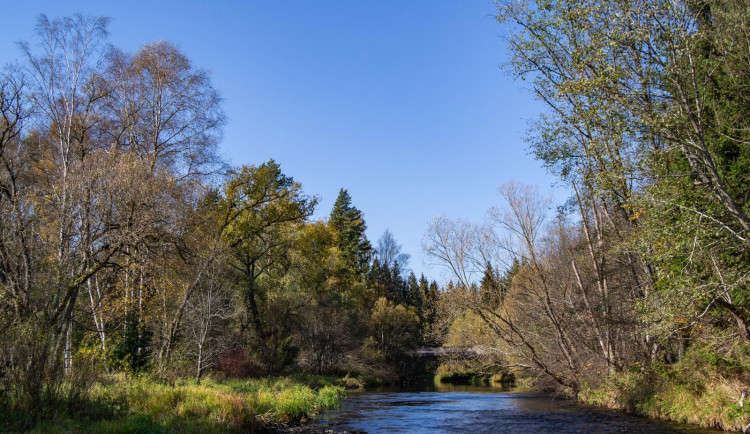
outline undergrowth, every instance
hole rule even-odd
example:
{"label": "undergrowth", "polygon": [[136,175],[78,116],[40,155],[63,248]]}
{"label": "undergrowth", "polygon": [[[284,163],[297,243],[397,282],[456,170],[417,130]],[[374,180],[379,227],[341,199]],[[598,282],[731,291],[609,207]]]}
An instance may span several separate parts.
{"label": "undergrowth", "polygon": [[750,402],[741,407],[739,400],[743,390],[748,390],[748,367],[743,356],[722,356],[704,348],[696,347],[687,352],[681,361],[673,364],[651,363],[648,367],[634,366],[629,369],[610,375],[603,384],[593,387],[583,387],[578,398],[591,404],[632,412],[650,417],[727,430],[740,430],[750,422]]}
{"label": "undergrowth", "polygon": [[328,409],[337,407],[346,393],[344,387],[334,384],[333,379],[309,377],[307,383],[286,377],[259,379],[217,381],[207,378],[199,382],[186,380],[169,384],[147,377],[112,376],[94,385],[87,397],[80,402],[58,403],[56,413],[34,418],[33,411],[15,411],[7,406],[0,411],[0,431],[64,432],[129,433],[212,432],[225,433],[258,431],[303,422]]}

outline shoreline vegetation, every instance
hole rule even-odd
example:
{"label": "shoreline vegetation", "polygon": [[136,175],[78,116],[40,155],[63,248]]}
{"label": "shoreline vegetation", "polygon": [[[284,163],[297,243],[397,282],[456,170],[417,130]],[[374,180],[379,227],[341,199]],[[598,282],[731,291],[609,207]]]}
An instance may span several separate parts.
{"label": "shoreline vegetation", "polygon": [[336,408],[347,395],[346,387],[352,387],[352,379],[307,375],[240,380],[180,380],[170,383],[159,381],[148,376],[112,375],[93,385],[85,398],[78,401],[71,400],[58,407],[58,412],[50,416],[33,413],[21,414],[4,409],[0,414],[0,432],[25,431],[39,433],[218,433],[262,432],[301,424],[314,418],[326,410]]}
{"label": "shoreline vegetation", "polygon": [[532,375],[527,371],[490,368],[481,360],[444,360],[438,367],[433,380],[436,385],[461,385],[495,387],[515,391],[533,391],[574,400],[580,403],[624,412],[654,419],[735,432],[748,432],[747,420],[750,416],[750,406],[747,400],[747,374],[750,370],[737,359],[720,357],[709,349],[696,346],[685,353],[681,361],[674,363],[652,363],[647,366],[633,365],[627,370],[613,373],[597,384],[585,385],[576,393],[570,390],[557,387],[543,376]]}
{"label": "shoreline vegetation", "polygon": [[746,397],[748,384],[745,378],[747,367],[738,364],[736,360],[722,358],[708,352],[692,351],[680,362],[673,364],[653,363],[646,369],[635,367],[629,370],[612,374],[600,385],[590,388],[583,387],[577,396],[578,400],[585,403],[636,414],[642,416],[728,431],[747,432],[750,409]]}

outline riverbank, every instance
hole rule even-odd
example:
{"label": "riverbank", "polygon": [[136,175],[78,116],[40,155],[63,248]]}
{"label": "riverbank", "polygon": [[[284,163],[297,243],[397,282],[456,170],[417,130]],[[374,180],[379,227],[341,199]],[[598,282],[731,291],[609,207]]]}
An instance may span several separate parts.
{"label": "riverbank", "polygon": [[38,412],[19,412],[8,409],[0,410],[0,431],[61,432],[111,433],[142,432],[156,433],[187,432],[214,432],[225,433],[262,431],[295,424],[310,420],[324,411],[337,407],[346,394],[343,382],[326,377],[307,376],[298,378],[282,377],[257,379],[220,381],[205,379],[200,382],[183,380],[168,384],[146,377],[111,376],[94,385],[86,397],[50,407],[55,409],[46,414]]}
{"label": "riverbank", "polygon": [[750,422],[750,402],[746,399],[739,403],[744,390],[750,399],[750,358],[740,346],[732,352],[719,353],[713,346],[694,344],[684,352],[680,361],[671,363],[652,362],[645,364],[634,364],[599,381],[598,375],[587,376],[590,382],[581,381],[582,385],[577,394],[569,389],[562,390],[546,377],[529,375],[523,371],[512,372],[485,361],[481,363],[463,360],[443,362],[437,367],[434,379],[435,385],[446,384],[499,387],[523,391],[535,391],[549,395],[565,396],[581,403],[624,412],[654,419],[728,431],[742,431]]}
{"label": "riverbank", "polygon": [[[746,400],[740,401],[743,391],[748,391],[748,369],[743,362],[744,358],[734,358],[722,357],[713,352],[696,348],[687,352],[682,361],[670,364],[654,362],[645,367],[640,365],[633,366],[626,370],[609,375],[602,383],[582,387],[577,395],[566,391],[554,390],[553,394],[567,396],[581,403],[655,419],[729,431],[742,431],[750,422],[750,403]],[[451,384],[455,385],[488,386],[514,390],[533,391],[548,394],[553,390],[548,382],[539,383],[530,377],[517,377],[511,373],[503,372],[494,373],[467,368],[459,369],[449,366],[440,366],[434,380],[436,386]]]}
{"label": "riverbank", "polygon": [[687,382],[674,375],[678,371],[670,367],[660,367],[663,369],[651,369],[647,371],[633,371],[620,373],[610,376],[604,384],[596,388],[585,388],[578,395],[580,401],[602,407],[624,411],[646,417],[696,425],[702,427],[741,432],[750,421],[750,409],[746,400],[740,406],[740,397],[745,386],[741,381],[715,377],[696,382]]}

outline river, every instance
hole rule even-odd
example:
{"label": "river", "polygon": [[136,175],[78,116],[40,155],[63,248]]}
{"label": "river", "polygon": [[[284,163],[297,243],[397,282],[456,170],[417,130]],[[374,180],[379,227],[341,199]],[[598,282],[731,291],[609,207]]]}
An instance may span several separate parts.
{"label": "river", "polygon": [[548,433],[715,433],[720,431],[702,429],[695,427],[652,420],[623,413],[579,404],[569,400],[555,398],[537,393],[506,391],[498,388],[469,386],[430,386],[417,389],[388,389],[351,393],[339,409],[327,412],[318,420],[303,430],[309,433],[327,432],[408,433]]}

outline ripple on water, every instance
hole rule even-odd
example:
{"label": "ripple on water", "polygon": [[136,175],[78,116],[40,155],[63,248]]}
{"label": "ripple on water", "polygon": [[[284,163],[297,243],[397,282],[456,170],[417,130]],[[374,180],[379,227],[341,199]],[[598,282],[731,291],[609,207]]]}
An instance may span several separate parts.
{"label": "ripple on water", "polygon": [[352,394],[339,409],[328,412],[315,424],[305,428],[306,432],[349,432],[388,433],[397,432],[420,433],[439,433],[468,432],[472,434],[495,433],[622,433],[626,432],[651,433],[700,433],[719,432],[682,425],[664,423],[613,411],[605,410],[536,394],[507,392],[493,393],[475,393],[471,391],[456,391],[432,392],[368,392]]}

